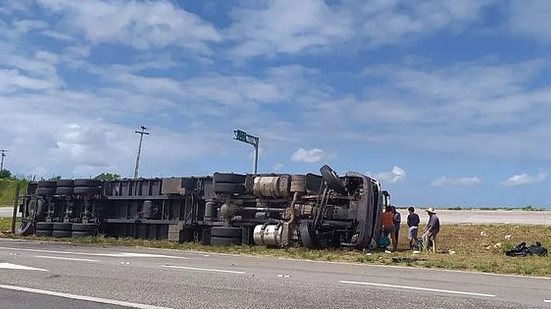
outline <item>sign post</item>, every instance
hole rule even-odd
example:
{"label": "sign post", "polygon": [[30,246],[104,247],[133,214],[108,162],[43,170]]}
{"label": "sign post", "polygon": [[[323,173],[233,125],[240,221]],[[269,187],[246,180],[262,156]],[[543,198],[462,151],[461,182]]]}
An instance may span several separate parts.
{"label": "sign post", "polygon": [[255,136],[247,134],[245,131],[239,130],[234,130],[234,139],[251,145],[254,147],[254,163],[253,172],[256,176],[257,173],[258,155],[259,138]]}

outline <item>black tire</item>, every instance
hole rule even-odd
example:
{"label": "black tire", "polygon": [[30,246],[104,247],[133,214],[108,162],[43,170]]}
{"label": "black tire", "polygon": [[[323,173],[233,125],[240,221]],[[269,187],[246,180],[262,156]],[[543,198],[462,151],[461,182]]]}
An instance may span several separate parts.
{"label": "black tire", "polygon": [[211,237],[210,241],[210,245],[217,246],[228,246],[241,245],[241,238],[234,238],[216,237]]}
{"label": "black tire", "polygon": [[242,237],[242,229],[238,227],[213,227],[211,230],[211,237],[233,238],[237,238],[241,239]]}
{"label": "black tire", "polygon": [[55,181],[48,181],[42,180],[44,181],[38,181],[38,183],[37,184],[39,188],[55,188],[57,186],[57,182]]}
{"label": "black tire", "polygon": [[94,232],[90,231],[74,231],[71,233],[71,237],[75,238],[82,237],[87,237],[94,236],[95,234]]}
{"label": "black tire", "polygon": [[57,187],[55,191],[56,194],[59,195],[72,195],[73,193],[73,187]]}
{"label": "black tire", "polygon": [[72,223],[62,222],[54,222],[53,225],[53,230],[65,231],[69,231],[69,233],[72,229]]}
{"label": "black tire", "polygon": [[73,181],[75,187],[97,187],[102,185],[102,181],[93,179],[77,179]]}
{"label": "black tire", "polygon": [[314,248],[318,247],[317,242],[315,238],[315,234],[312,228],[312,222],[304,220],[305,221],[301,221],[299,226],[299,230],[302,246],[308,248]]}
{"label": "black tire", "polygon": [[26,222],[21,222],[17,227],[15,233],[16,231],[16,235],[26,236],[31,235],[34,231],[33,225],[32,222],[28,221]]}
{"label": "black tire", "polygon": [[39,187],[36,192],[37,195],[46,196],[50,196],[55,194],[56,190],[56,188],[44,187]]}
{"label": "black tire", "polygon": [[244,183],[245,181],[246,175],[237,174],[229,173],[214,173],[213,178],[214,179],[214,183]]}
{"label": "black tire", "polygon": [[64,180],[57,180],[56,185],[58,187],[72,187],[74,186],[74,182],[75,181],[66,179]]}
{"label": "black tire", "polygon": [[324,165],[324,166],[320,168],[320,171],[324,180],[326,181],[329,188],[332,189],[338,193],[342,194],[346,194],[347,192],[344,182],[339,178],[335,171],[328,166],[329,165]]}
{"label": "black tire", "polygon": [[72,231],[75,232],[95,232],[98,228],[98,224],[92,223],[73,223],[72,226]]}
{"label": "black tire", "polygon": [[37,222],[35,225],[35,229],[38,230],[50,230],[50,232],[53,228],[53,223],[51,222]]}
{"label": "black tire", "polygon": [[81,195],[89,195],[98,194],[101,192],[101,188],[99,187],[74,187],[73,192],[74,194]]}
{"label": "black tire", "polygon": [[71,237],[72,232],[71,231],[63,230],[53,230],[51,236],[56,238]]}
{"label": "black tire", "polygon": [[241,194],[245,192],[245,187],[243,184],[231,183],[215,183],[214,186],[214,192],[217,193],[224,193],[235,194],[233,193]]}
{"label": "black tire", "polygon": [[38,237],[48,237],[52,236],[52,230],[44,230],[39,229],[35,230],[35,235]]}

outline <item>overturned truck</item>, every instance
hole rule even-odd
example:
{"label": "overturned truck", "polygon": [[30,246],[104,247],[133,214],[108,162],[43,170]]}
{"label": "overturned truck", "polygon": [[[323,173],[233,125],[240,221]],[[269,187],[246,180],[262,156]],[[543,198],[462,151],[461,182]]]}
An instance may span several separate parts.
{"label": "overturned truck", "polygon": [[376,247],[379,235],[381,214],[384,207],[390,203],[390,195],[382,190],[377,180],[355,172],[340,177],[326,164],[320,169],[321,175],[251,174],[215,173],[211,176],[171,178],[131,179],[104,181],[88,179],[41,181],[29,184],[26,194],[18,197],[21,221],[17,230],[18,234],[59,237],[78,237],[95,235],[99,233],[115,237],[130,237],[148,239],[165,239],[183,242],[191,241],[214,245],[261,245],[283,247],[300,245],[311,248],[350,247],[362,249]]}

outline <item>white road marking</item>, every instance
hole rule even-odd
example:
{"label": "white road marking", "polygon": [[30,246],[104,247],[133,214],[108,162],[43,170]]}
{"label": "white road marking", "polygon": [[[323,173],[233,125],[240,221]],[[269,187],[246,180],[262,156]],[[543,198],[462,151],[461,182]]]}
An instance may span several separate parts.
{"label": "white road marking", "polygon": [[551,303],[551,299],[547,299],[549,300],[544,300],[545,303]]}
{"label": "white road marking", "polygon": [[0,289],[3,289],[19,291],[33,293],[47,295],[60,297],[79,300],[108,304],[121,306],[134,308],[147,309],[170,309],[172,308],[137,303],[115,300],[107,299],[96,297],[87,296],[51,291],[31,288],[16,286],[8,285],[4,285],[0,284]]}
{"label": "white road marking", "polygon": [[94,262],[99,262],[99,260],[90,259],[72,258],[61,257],[53,256],[46,256],[38,255],[34,257],[40,258],[51,259],[64,260],[75,261]]}
{"label": "white road marking", "polygon": [[49,270],[37,268],[20,265],[8,263],[0,263],[0,269],[5,269],[22,270],[26,270],[43,271],[47,271]]}
{"label": "white road marking", "polygon": [[68,254],[77,255],[102,256],[109,257],[129,257],[160,258],[185,259],[189,259],[186,257],[173,256],[156,254],[138,253],[128,253],[124,252],[120,253],[98,253],[80,252],[62,251],[48,250],[38,249],[20,248],[4,247],[0,247],[0,249],[7,249],[5,250],[21,251],[40,252],[47,253]]}
{"label": "white road marking", "polygon": [[392,288],[401,289],[415,290],[435,292],[454,294],[467,295],[475,296],[490,297],[496,297],[496,295],[470,292],[459,291],[428,288],[409,286],[394,285],[390,284],[372,283],[367,282],[349,281],[338,281],[341,283],[348,284],[361,285],[372,286]]}
{"label": "white road marking", "polygon": [[170,268],[180,269],[196,271],[213,272],[225,273],[238,274],[245,274],[245,272],[236,271],[228,270],[213,269],[205,268],[200,268],[181,266],[164,265],[161,267]]}

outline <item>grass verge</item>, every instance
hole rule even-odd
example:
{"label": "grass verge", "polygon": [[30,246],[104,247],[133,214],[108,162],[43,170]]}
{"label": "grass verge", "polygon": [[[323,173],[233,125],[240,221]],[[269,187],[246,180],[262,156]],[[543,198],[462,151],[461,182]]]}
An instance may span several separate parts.
{"label": "grass verge", "polygon": [[[507,274],[515,274],[551,277],[551,257],[508,257],[504,255],[504,251],[523,241],[530,243],[541,241],[546,248],[551,249],[551,226],[519,225],[502,224],[504,225],[444,225],[438,239],[438,253],[434,254],[424,253],[414,254],[407,249],[406,229],[402,226],[400,238],[400,245],[395,253],[374,252],[368,255],[356,250],[341,249],[327,250],[315,250],[304,248],[275,249],[258,246],[245,246],[223,247],[206,246],[194,243],[180,243],[163,240],[158,241],[123,238],[92,237],[72,239],[39,238],[34,236],[24,237],[26,239],[63,241],[75,244],[103,246],[118,246],[159,248],[263,256],[268,257],[364,263],[458,270],[463,270]],[[11,219],[0,218],[0,237],[19,238],[6,232],[10,227]]]}

